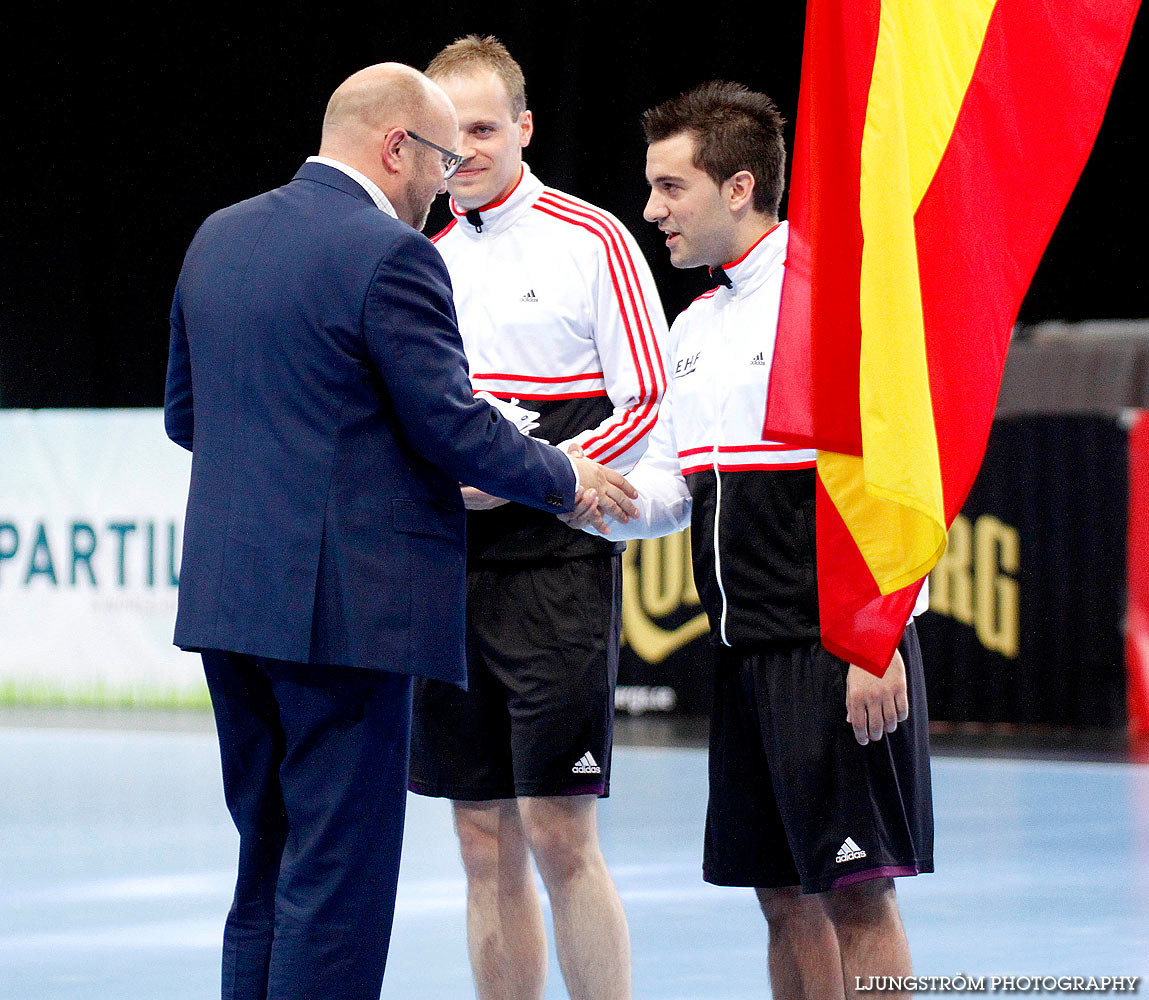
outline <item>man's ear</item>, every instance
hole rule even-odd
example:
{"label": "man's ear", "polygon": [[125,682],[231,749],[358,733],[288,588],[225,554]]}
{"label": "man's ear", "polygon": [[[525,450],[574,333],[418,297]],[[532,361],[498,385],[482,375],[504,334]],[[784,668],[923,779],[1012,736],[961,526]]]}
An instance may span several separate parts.
{"label": "man's ear", "polygon": [[533,135],[533,115],[530,110],[526,110],[520,114],[518,121],[519,135],[519,144],[521,148],[527,147]]}
{"label": "man's ear", "polygon": [[380,148],[380,163],[388,173],[396,173],[401,170],[403,163],[403,152],[402,147],[407,134],[404,129],[397,127],[387,130],[384,136]]}
{"label": "man's ear", "polygon": [[731,176],[724,184],[728,207],[733,211],[739,211],[752,203],[755,185],[755,176],[748,170],[742,170]]}

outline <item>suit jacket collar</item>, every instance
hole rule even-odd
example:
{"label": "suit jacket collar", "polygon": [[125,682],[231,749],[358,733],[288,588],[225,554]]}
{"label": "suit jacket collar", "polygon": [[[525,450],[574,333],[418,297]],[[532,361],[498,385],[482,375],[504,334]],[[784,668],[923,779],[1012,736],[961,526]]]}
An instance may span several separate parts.
{"label": "suit jacket collar", "polygon": [[374,202],[370,195],[359,182],[341,170],[323,163],[313,162],[305,162],[296,173],[293,180],[308,180],[317,182],[336,189],[353,196],[373,206]]}

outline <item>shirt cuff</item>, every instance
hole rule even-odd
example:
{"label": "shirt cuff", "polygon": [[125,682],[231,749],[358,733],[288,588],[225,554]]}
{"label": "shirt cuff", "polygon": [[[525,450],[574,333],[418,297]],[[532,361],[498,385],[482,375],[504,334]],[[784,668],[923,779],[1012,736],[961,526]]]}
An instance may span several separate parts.
{"label": "shirt cuff", "polygon": [[580,481],[578,467],[576,466],[574,458],[565,451],[562,452],[567,458],[571,465],[572,470],[575,476],[575,485],[576,493],[581,487],[581,483]]}

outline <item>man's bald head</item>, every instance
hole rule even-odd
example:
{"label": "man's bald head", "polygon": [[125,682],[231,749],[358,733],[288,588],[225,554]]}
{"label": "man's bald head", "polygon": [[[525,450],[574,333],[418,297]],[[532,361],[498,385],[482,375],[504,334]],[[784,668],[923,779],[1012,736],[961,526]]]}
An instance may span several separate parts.
{"label": "man's bald head", "polygon": [[394,62],[372,65],[353,74],[336,89],[329,101],[324,118],[320,154],[351,166],[375,182],[386,194],[404,220],[420,229],[436,189],[442,186],[441,155],[408,139],[412,131],[443,147],[453,148],[458,135],[455,109],[441,88],[414,68]]}
{"label": "man's bald head", "polygon": [[360,144],[373,135],[381,135],[393,127],[428,129],[434,118],[453,113],[450,103],[441,89],[412,67],[393,62],[373,65],[354,73],[336,89],[329,101],[323,121],[322,146],[326,148]]}

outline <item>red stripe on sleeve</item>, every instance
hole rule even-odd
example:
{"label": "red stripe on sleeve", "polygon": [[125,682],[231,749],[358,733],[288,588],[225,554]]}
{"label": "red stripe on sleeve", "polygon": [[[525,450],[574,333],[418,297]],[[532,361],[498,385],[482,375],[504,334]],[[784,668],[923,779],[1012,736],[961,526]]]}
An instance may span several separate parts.
{"label": "red stripe on sleeve", "polygon": [[[586,205],[562,198],[548,189],[534,207],[543,213],[591,232],[602,242],[607,252],[608,265],[639,381],[640,393],[646,402],[641,409],[629,408],[623,418],[597,434],[582,445],[586,454],[598,460],[610,449],[623,442],[622,446],[610,454],[612,458],[620,455],[653,428],[653,404],[664,392],[665,378],[660,351],[653,352],[658,366],[651,360],[650,340],[653,333],[640,284],[625,241],[611,220]],[[643,353],[641,358],[635,342],[636,325]],[[627,300],[634,315],[634,325],[627,307]],[[626,287],[627,297],[623,296],[623,283]],[[649,390],[644,372],[650,378]]]}
{"label": "red stripe on sleeve", "polygon": [[[617,238],[621,253],[638,293],[638,300],[642,307],[642,318],[645,322],[643,328],[644,336],[648,334],[653,338],[653,330],[645,297],[628,245],[619,225],[612,218],[589,205],[575,200],[556,191],[549,190],[545,193],[559,203],[566,203],[573,206],[572,211],[576,208],[584,209],[591,217],[597,216]],[[666,383],[665,374],[662,366],[661,353],[656,351],[655,355],[663,389]]]}

